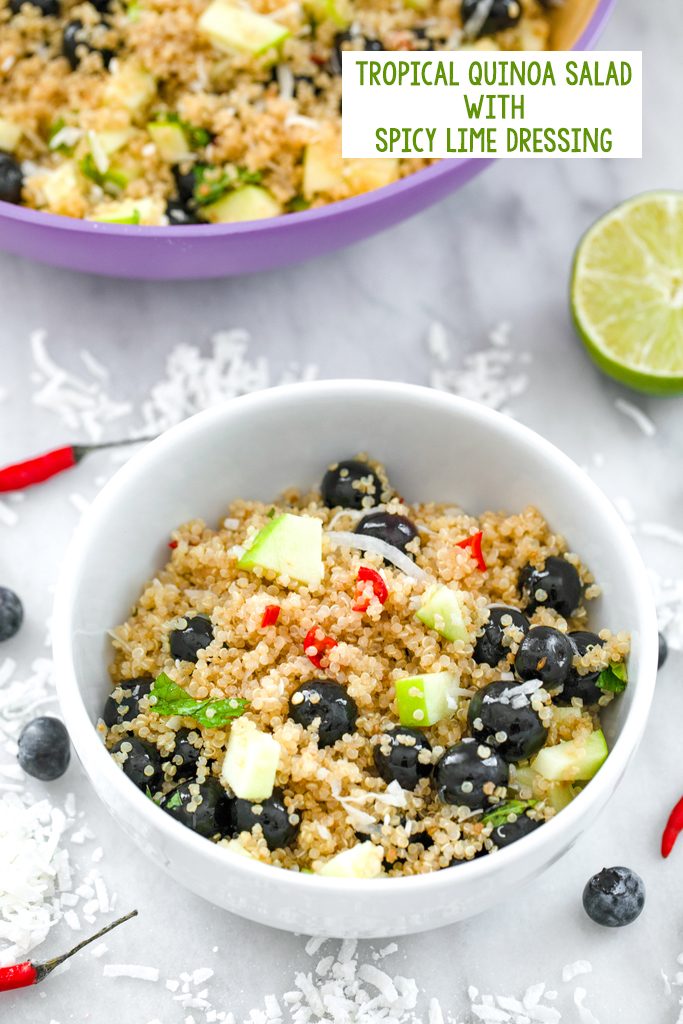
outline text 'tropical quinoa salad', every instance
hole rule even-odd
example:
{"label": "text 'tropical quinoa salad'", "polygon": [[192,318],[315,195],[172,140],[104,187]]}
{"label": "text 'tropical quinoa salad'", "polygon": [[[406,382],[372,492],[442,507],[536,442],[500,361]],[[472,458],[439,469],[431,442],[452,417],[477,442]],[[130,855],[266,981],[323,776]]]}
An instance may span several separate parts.
{"label": "text 'tropical quinoa salad'", "polygon": [[341,50],[544,50],[549,44],[551,0],[271,0],[0,0],[0,200],[63,215],[117,224],[174,225],[247,221],[315,207],[371,190],[409,174],[429,162],[412,159],[341,160]]}
{"label": "text 'tropical quinoa salad'", "polygon": [[169,563],[144,589],[127,622],[114,631],[113,687],[99,726],[112,756],[132,782],[163,810],[201,835],[241,855],[287,869],[330,876],[363,878],[419,874],[457,865],[497,851],[541,826],[573,799],[609,756],[599,713],[627,684],[628,634],[588,630],[586,604],[600,592],[588,571],[533,507],[516,514],[486,512],[477,518],[458,508],[431,503],[408,505],[393,491],[383,467],[361,455],[329,466],[317,494],[286,493],[276,505],[236,500],[217,531],[194,519],[174,532]]}

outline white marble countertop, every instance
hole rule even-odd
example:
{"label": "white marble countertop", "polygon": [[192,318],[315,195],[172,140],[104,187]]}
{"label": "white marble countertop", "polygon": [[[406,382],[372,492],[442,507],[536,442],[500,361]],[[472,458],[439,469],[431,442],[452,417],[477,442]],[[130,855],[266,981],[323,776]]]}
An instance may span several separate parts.
{"label": "white marble countertop", "polygon": [[[568,320],[567,289],[571,254],[581,231],[609,206],[640,190],[679,186],[683,153],[678,124],[683,96],[680,62],[683,18],[680,0],[621,0],[603,41],[606,48],[644,48],[645,80],[644,160],[500,162],[458,194],[391,232],[312,264],[241,280],[166,284],[134,283],[77,276],[0,255],[0,385],[7,395],[0,405],[0,463],[75,437],[50,411],[34,406],[29,334],[42,327],[56,362],[83,372],[78,353],[84,347],[111,370],[110,393],[137,406],[162,375],[166,355],[181,342],[205,348],[214,330],[242,326],[252,335],[249,359],[267,356],[274,382],[292,362],[317,365],[319,376],[371,376],[427,383],[436,364],[424,344],[429,324],[439,319],[450,333],[454,369],[467,353],[486,348],[488,331],[503,320],[512,324],[513,367],[529,376],[525,390],[510,402],[511,411],[585,465],[612,498],[628,499],[638,520],[680,526],[683,443],[681,400],[656,400],[629,394],[598,373],[587,359]],[[601,1024],[675,1024],[682,987],[667,995],[660,970],[674,977],[683,943],[681,849],[665,864],[658,856],[658,839],[667,811],[681,792],[680,723],[683,719],[682,654],[675,652],[662,672],[646,738],[616,797],[595,827],[534,886],[514,893],[494,913],[430,934],[402,939],[385,969],[413,977],[459,1021],[471,1021],[466,987],[518,996],[539,979],[558,989],[562,1021],[582,1021],[572,999],[577,983],[587,989],[586,1003]],[[120,909],[138,905],[144,916],[108,941],[109,953],[100,961],[85,954],[65,973],[36,990],[0,998],[0,1020],[13,1023],[182,1024],[193,1014],[196,1024],[206,1020],[202,1010],[183,1009],[162,985],[102,977],[103,962],[141,963],[160,967],[162,980],[207,965],[216,973],[207,986],[212,1006],[233,1011],[239,1022],[268,993],[290,989],[295,970],[312,967],[301,939],[265,929],[213,908],[172,883],[140,855],[103,809],[76,763],[48,792],[56,803],[72,791],[97,839],[70,849],[75,860],[86,861],[97,844],[106,852],[99,868]],[[98,477],[112,471],[109,456],[99,456],[9,508],[19,516],[15,526],[0,524],[0,582],[14,587],[25,601],[28,619],[20,635],[0,652],[18,660],[17,677],[48,652],[44,645],[53,584],[78,515],[71,495],[94,496]],[[636,926],[616,933],[594,927],[581,911],[580,892],[590,873],[617,862],[639,870],[649,887],[646,909]],[[636,536],[650,565],[662,574],[683,576],[683,548],[640,532]],[[648,436],[614,406],[619,395],[634,401],[657,424],[656,436]],[[592,962],[593,974],[562,984],[561,966],[581,958]],[[75,937],[62,921],[40,952],[52,956]]]}

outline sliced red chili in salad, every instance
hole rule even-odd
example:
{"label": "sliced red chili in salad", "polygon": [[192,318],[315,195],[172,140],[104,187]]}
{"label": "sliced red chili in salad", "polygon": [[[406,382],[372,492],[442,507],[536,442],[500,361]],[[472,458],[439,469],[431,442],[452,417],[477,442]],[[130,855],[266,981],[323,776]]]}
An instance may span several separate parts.
{"label": "sliced red chili in salad", "polygon": [[663,857],[667,858],[672,850],[679,834],[683,831],[683,796],[672,809],[663,833],[661,843],[661,852]]}
{"label": "sliced red chili in salad", "polygon": [[483,532],[480,531],[469,536],[461,541],[457,542],[457,546],[465,549],[469,548],[471,556],[476,562],[479,569],[483,572],[487,570],[487,565],[483,556],[482,547]]}
{"label": "sliced red chili in salad", "polygon": [[272,604],[265,607],[261,623],[261,627],[264,628],[276,624],[280,615],[281,607],[277,604]]}
{"label": "sliced red chili in salad", "polygon": [[176,540],[172,540],[168,543],[168,547],[173,550],[177,549],[178,545],[178,541]]}
{"label": "sliced red chili in salad", "polygon": [[[324,668],[330,662],[325,656],[328,651],[337,646],[337,642],[333,637],[323,635],[320,639],[317,634],[322,631],[317,627],[312,627],[308,632],[304,640],[304,652],[314,666],[320,669]],[[325,664],[322,663],[325,658]]]}
{"label": "sliced red chili in salad", "polygon": [[368,608],[371,601],[367,588],[365,584],[370,583],[374,595],[383,606],[388,597],[388,589],[386,584],[379,572],[369,567],[361,566],[357,575],[356,602],[353,606],[354,611],[365,612]]}

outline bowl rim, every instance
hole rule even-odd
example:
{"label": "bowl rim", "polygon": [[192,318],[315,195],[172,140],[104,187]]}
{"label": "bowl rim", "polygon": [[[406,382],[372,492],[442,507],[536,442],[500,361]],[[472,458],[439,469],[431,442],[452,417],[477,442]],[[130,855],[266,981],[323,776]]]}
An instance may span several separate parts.
{"label": "bowl rim", "polygon": [[91,545],[98,537],[100,511],[107,508],[110,498],[126,490],[148,463],[162,460],[172,452],[177,439],[218,422],[239,419],[243,409],[268,411],[275,403],[296,404],[312,393],[337,401],[350,394],[372,401],[378,397],[409,404],[416,403],[468,417],[515,439],[559,467],[571,480],[578,498],[588,496],[623,551],[624,574],[635,595],[635,621],[640,634],[641,666],[639,677],[631,682],[635,693],[621,731],[600,771],[567,807],[540,828],[491,856],[465,862],[456,873],[443,869],[423,875],[359,879],[331,878],[277,868],[277,882],[298,892],[298,886],[316,886],[320,892],[373,896],[392,885],[407,894],[445,885],[458,885],[495,875],[556,839],[579,832],[579,821],[606,800],[615,789],[642,737],[655,687],[658,644],[655,605],[645,566],[628,528],[607,496],[572,459],[534,430],[505,415],[473,401],[419,385],[389,381],[334,379],[281,385],[228,400],[184,420],[144,446],[115,473],[85,513],[66,552],[55,595],[53,641],[57,690],[62,712],[74,746],[91,782],[97,776],[101,785],[92,785],[98,793],[102,785],[115,790],[123,802],[133,801],[152,832],[183,845],[188,853],[261,882],[274,878],[272,866],[234,854],[200,836],[164,813],[127,779],[111,759],[85,707],[74,666],[71,616],[78,594],[78,577]]}
{"label": "bowl rim", "polygon": [[[453,159],[444,159],[388,185],[313,209],[253,221],[219,224],[164,226],[118,225],[67,217],[63,215],[45,212],[0,200],[0,218],[21,224],[109,238],[133,238],[198,240],[204,237],[238,238],[247,235],[257,235],[266,231],[283,231],[289,226],[315,224],[363,211],[376,203],[398,200],[406,193],[425,187],[457,173],[458,169],[467,165],[487,164],[493,161],[489,158],[462,157]],[[617,0],[598,0],[588,23],[571,50],[588,50],[599,36]]]}

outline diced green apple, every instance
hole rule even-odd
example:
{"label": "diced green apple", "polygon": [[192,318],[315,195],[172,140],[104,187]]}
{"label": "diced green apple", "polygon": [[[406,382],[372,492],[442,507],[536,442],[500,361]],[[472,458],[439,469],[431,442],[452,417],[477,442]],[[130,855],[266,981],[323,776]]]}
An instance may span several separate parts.
{"label": "diced green apple", "polygon": [[353,12],[351,3],[347,0],[304,0],[304,8],[317,23],[331,22],[339,28],[344,29],[348,27],[353,19]]}
{"label": "diced green apple", "polygon": [[15,150],[22,135],[22,128],[17,124],[7,119],[0,117],[0,150],[11,153]]}
{"label": "diced green apple", "polygon": [[457,680],[453,673],[444,672],[418,675],[399,680],[395,684],[397,708],[401,725],[419,728],[425,728],[445,719],[452,717],[455,711],[455,701],[453,697],[453,690],[457,685]]}
{"label": "diced green apple", "polygon": [[319,870],[319,874],[328,877],[372,879],[380,876],[382,872],[383,848],[367,841],[356,845],[335,855]]}
{"label": "diced green apple", "polygon": [[425,592],[421,606],[416,615],[418,619],[430,628],[434,629],[446,639],[453,642],[468,639],[468,633],[464,619],[459,592],[443,585],[435,584]]}
{"label": "diced green apple", "polygon": [[203,215],[210,221],[216,223],[227,223],[253,221],[277,216],[282,213],[282,207],[266,189],[255,185],[246,185],[229,192],[216,202],[203,207]]}
{"label": "diced green apple", "polygon": [[213,0],[201,15],[198,23],[200,32],[207,37],[218,48],[229,52],[238,51],[255,55],[260,54],[277,45],[289,36],[290,32],[285,26],[271,18],[237,6],[225,0]]}
{"label": "diced green apple", "polygon": [[281,751],[279,743],[269,734],[261,731],[248,719],[242,718],[235,721],[232,725],[221,772],[222,779],[238,798],[256,802],[267,799],[272,795]]}
{"label": "diced green apple", "polygon": [[532,763],[532,768],[547,780],[553,782],[569,782],[589,780],[595,775],[606,759],[609,753],[605,737],[602,730],[596,730],[584,739],[569,740],[541,750]]}
{"label": "diced green apple", "polygon": [[285,513],[276,517],[257,534],[238,562],[238,568],[251,570],[257,568],[269,570],[310,586],[317,586],[323,577],[322,545],[322,522],[314,517]]}
{"label": "diced green apple", "polygon": [[147,129],[162,160],[170,164],[178,164],[188,157],[191,151],[186,134],[179,122],[158,120],[148,124]]}
{"label": "diced green apple", "polygon": [[312,141],[307,145],[304,153],[303,170],[303,194],[306,199],[311,199],[320,194],[331,194],[343,184],[343,163],[340,144],[338,139],[334,134]]}

